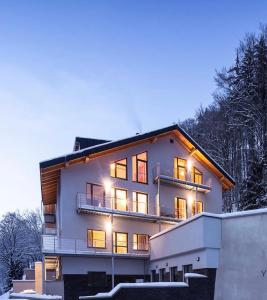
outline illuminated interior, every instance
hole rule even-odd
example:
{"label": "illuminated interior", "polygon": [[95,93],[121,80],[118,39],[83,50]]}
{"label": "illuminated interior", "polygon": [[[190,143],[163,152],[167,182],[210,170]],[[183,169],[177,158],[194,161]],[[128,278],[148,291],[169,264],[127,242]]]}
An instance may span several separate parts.
{"label": "illuminated interior", "polygon": [[136,250],[140,250],[147,251],[148,249],[148,235],[144,234],[133,234],[133,249]]}
{"label": "illuminated interior", "polygon": [[44,260],[45,276],[45,280],[49,281],[58,280],[59,280],[61,275],[60,272],[61,272],[60,267],[60,258],[56,256],[46,256]]}
{"label": "illuminated interior", "polygon": [[112,163],[110,165],[110,176],[115,178],[126,179],[127,179],[127,160],[126,158]]}
{"label": "illuminated interior", "polygon": [[113,202],[113,207],[118,210],[126,211],[128,210],[127,201],[127,190],[115,188],[112,188],[111,191],[111,195]]}
{"label": "illuminated interior", "polygon": [[198,209],[195,209],[195,201],[193,201],[192,206],[192,215],[198,214],[203,212],[203,202],[201,201],[197,201],[196,204],[196,208]]}
{"label": "illuminated interior", "polygon": [[181,180],[186,180],[186,171],[187,173],[186,166],[186,160],[181,158],[176,157],[175,159],[174,157],[174,177]]}
{"label": "illuminated interior", "polygon": [[120,253],[118,254],[128,253],[128,235],[127,233],[115,232],[113,234],[113,247],[114,253]]}
{"label": "illuminated interior", "polygon": [[147,183],[147,152],[142,152],[142,153],[135,155],[132,158],[132,180],[141,183]]}
{"label": "illuminated interior", "polygon": [[99,248],[106,248],[106,235],[105,231],[97,230],[88,230],[88,247]]}
{"label": "illuminated interior", "polygon": [[133,211],[136,212],[146,214],[148,213],[148,194],[139,192],[133,192]]}
{"label": "illuminated interior", "polygon": [[203,183],[203,174],[195,167],[193,167],[192,170],[191,175],[191,179],[194,183],[201,184]]}
{"label": "illuminated interior", "polygon": [[176,218],[183,220],[185,220],[187,217],[187,204],[186,199],[180,198],[175,198],[175,206]]}

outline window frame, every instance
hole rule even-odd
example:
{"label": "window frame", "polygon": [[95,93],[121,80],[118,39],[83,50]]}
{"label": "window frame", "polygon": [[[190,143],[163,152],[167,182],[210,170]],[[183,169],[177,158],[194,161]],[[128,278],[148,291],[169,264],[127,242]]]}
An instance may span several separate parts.
{"label": "window frame", "polygon": [[[129,238],[128,232],[122,232],[114,231],[113,234],[113,252],[117,254],[128,254],[129,244],[128,238]],[[126,241],[126,245],[127,243],[126,247],[122,246],[117,246],[117,235],[115,234],[125,234],[127,238]],[[117,247],[121,247],[126,248],[126,253],[118,253],[117,251]],[[115,237],[115,242],[114,239],[114,235]]]}
{"label": "window frame", "polygon": [[113,202],[113,209],[119,210],[117,207],[117,190],[125,191],[126,193],[126,210],[120,210],[121,211],[129,211],[128,202],[128,190],[124,188],[114,187],[111,188],[114,189],[114,195],[113,199],[111,199]]}
{"label": "window frame", "polygon": [[[144,184],[148,184],[148,151],[146,150],[147,151],[143,151],[134,155],[132,155],[132,168],[133,166],[133,159],[135,156],[135,164],[136,174],[136,178],[134,181],[133,174],[133,167],[132,170],[132,182],[134,182]],[[138,180],[138,163],[139,161],[145,163],[146,165],[146,182],[142,182]],[[146,153],[146,160],[138,159],[138,155],[142,154],[145,153]]]}
{"label": "window frame", "polygon": [[[197,184],[202,185],[203,183],[203,174],[199,169],[194,166],[192,167],[191,178],[192,182]],[[199,175],[201,175],[201,181],[200,183],[196,182],[196,174]]]}
{"label": "window frame", "polygon": [[[188,217],[188,209],[187,200],[185,198],[179,197],[175,197],[175,216],[177,219],[186,220]],[[185,201],[185,218],[183,219],[179,217],[179,200],[181,200]]]}
{"label": "window frame", "polygon": [[[87,247],[90,248],[102,249],[106,249],[106,242],[107,242],[106,238],[107,234],[106,236],[106,231],[104,230],[102,230],[89,228],[87,230]],[[92,233],[95,232],[93,231],[104,232],[105,240],[104,239],[105,244],[104,247],[91,246],[89,244],[89,231],[92,231]],[[92,243],[94,240],[95,239],[92,239]]]}
{"label": "window frame", "polygon": [[106,198],[106,194],[105,189],[103,185],[97,183],[87,182],[86,183],[86,200],[88,200],[87,195],[88,195],[87,190],[87,186],[90,185],[90,199],[89,199],[90,201],[92,206],[96,206],[94,205],[92,205],[93,202],[91,201],[95,200],[93,198],[93,186],[102,187],[103,189],[103,199],[102,199],[104,207],[105,207],[106,203],[105,204]]}
{"label": "window frame", "polygon": [[[193,201],[192,203],[191,212],[192,216],[194,216],[203,212],[204,210],[204,204],[202,200],[196,200],[198,201]],[[202,210],[201,212],[197,212],[196,214],[196,208],[197,204],[196,206],[197,203],[201,203]],[[193,206],[194,208],[194,214],[193,211]]]}
{"label": "window frame", "polygon": [[[132,196],[135,192],[135,207],[133,207],[133,211],[137,213],[141,213],[143,212],[139,212],[138,209],[138,203],[137,198],[138,200],[138,194],[146,195],[146,213],[144,214],[148,214],[148,193],[137,191],[133,191],[132,194]],[[132,197],[132,201],[134,205],[134,197]]]}
{"label": "window frame", "polygon": [[[133,250],[136,251],[149,251],[149,235],[144,233],[133,233]],[[146,236],[147,241],[147,245],[145,246],[148,246],[144,249],[138,249],[138,236],[142,236]],[[134,245],[134,235],[136,235],[137,237],[137,241],[136,245],[137,247],[135,250]]]}
{"label": "window frame", "polygon": [[[187,159],[179,157],[174,157],[174,163],[176,160],[174,174],[176,176],[173,176],[177,179],[185,181],[187,180]],[[184,169],[184,179],[179,178],[179,171],[180,169]],[[185,163],[184,167],[183,165],[179,165],[179,160],[183,160]]]}
{"label": "window frame", "polygon": [[[128,161],[127,157],[111,162],[110,165],[110,169],[112,164],[115,164],[114,172],[114,176],[111,175],[111,169],[110,171],[110,175],[113,179],[114,178],[125,180],[128,180]],[[121,166],[126,167],[126,178],[118,177],[117,174],[117,166]],[[118,162],[123,161],[121,160],[126,160],[126,164],[125,165]]]}

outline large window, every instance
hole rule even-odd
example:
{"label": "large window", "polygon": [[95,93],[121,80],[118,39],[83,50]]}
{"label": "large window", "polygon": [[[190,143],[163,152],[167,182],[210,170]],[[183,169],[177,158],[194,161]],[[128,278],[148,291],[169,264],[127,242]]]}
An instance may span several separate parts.
{"label": "large window", "polygon": [[114,162],[110,164],[110,176],[121,179],[127,179],[127,158],[120,160]]}
{"label": "large window", "polygon": [[100,185],[96,184],[88,183],[86,185],[86,196],[87,204],[94,206],[98,206],[103,207],[104,205],[105,198],[105,194],[104,187]]}
{"label": "large window", "polygon": [[186,200],[181,198],[175,198],[175,212],[176,218],[183,220],[185,220],[187,217],[187,207]]}
{"label": "large window", "polygon": [[187,173],[186,164],[186,160],[181,158],[175,157],[174,160],[174,177],[181,180],[186,180],[186,171]]}
{"label": "large window", "polygon": [[147,159],[147,152],[142,152],[142,153],[135,155],[132,158],[132,180],[136,182],[142,183],[146,183],[148,182],[148,178]]}
{"label": "large window", "polygon": [[88,247],[99,248],[106,248],[106,235],[105,231],[98,230],[94,230],[90,229],[88,231]]}
{"label": "large window", "polygon": [[192,215],[198,214],[203,212],[203,202],[201,201],[197,201],[195,204],[195,200],[192,204]]}
{"label": "large window", "polygon": [[133,249],[136,250],[148,251],[148,235],[146,234],[133,234]]}
{"label": "large window", "polygon": [[133,211],[136,212],[146,214],[148,213],[148,194],[139,192],[133,192]]}
{"label": "large window", "polygon": [[127,233],[115,232],[113,234],[113,247],[114,253],[120,253],[118,254],[128,253],[128,235]]}
{"label": "large window", "polygon": [[128,210],[127,199],[127,190],[116,188],[112,188],[111,191],[111,195],[113,203],[113,208],[119,210],[126,211]]}
{"label": "large window", "polygon": [[191,178],[193,182],[198,184],[202,184],[203,180],[203,175],[197,168],[193,167],[192,170],[191,174]]}

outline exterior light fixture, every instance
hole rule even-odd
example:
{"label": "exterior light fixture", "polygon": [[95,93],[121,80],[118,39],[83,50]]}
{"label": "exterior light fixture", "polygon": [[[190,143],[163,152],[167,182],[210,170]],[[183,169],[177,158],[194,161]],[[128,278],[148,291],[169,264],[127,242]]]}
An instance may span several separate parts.
{"label": "exterior light fixture", "polygon": [[110,194],[110,193],[112,186],[112,182],[108,179],[104,179],[103,182],[104,189],[106,194]]}
{"label": "exterior light fixture", "polygon": [[192,162],[189,158],[187,161],[187,169],[190,171],[192,167]]}
{"label": "exterior light fixture", "polygon": [[193,202],[193,198],[191,194],[189,194],[187,198],[188,204],[190,206],[191,206]]}
{"label": "exterior light fixture", "polygon": [[110,233],[111,233],[112,229],[113,225],[112,227],[112,223],[109,219],[109,221],[107,221],[105,225],[106,229],[107,232]]}

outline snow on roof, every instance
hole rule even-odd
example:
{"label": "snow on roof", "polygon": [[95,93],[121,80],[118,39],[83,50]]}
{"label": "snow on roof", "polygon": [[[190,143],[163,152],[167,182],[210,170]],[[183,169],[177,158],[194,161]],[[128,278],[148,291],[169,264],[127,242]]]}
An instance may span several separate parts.
{"label": "snow on roof", "polygon": [[107,298],[111,298],[122,288],[152,288],[171,287],[188,287],[188,284],[184,282],[149,282],[145,283],[121,283],[119,284],[109,292],[107,293],[99,293],[93,296],[80,296],[79,299],[88,299]]}
{"label": "snow on roof", "polygon": [[37,299],[44,300],[61,300],[62,298],[61,296],[57,296],[41,294],[35,294],[17,293],[11,293],[10,295],[10,299],[25,299],[32,300],[30,299],[39,300]]}
{"label": "snow on roof", "polygon": [[184,277],[187,278],[207,278],[207,276],[201,274],[195,273],[185,273]]}

